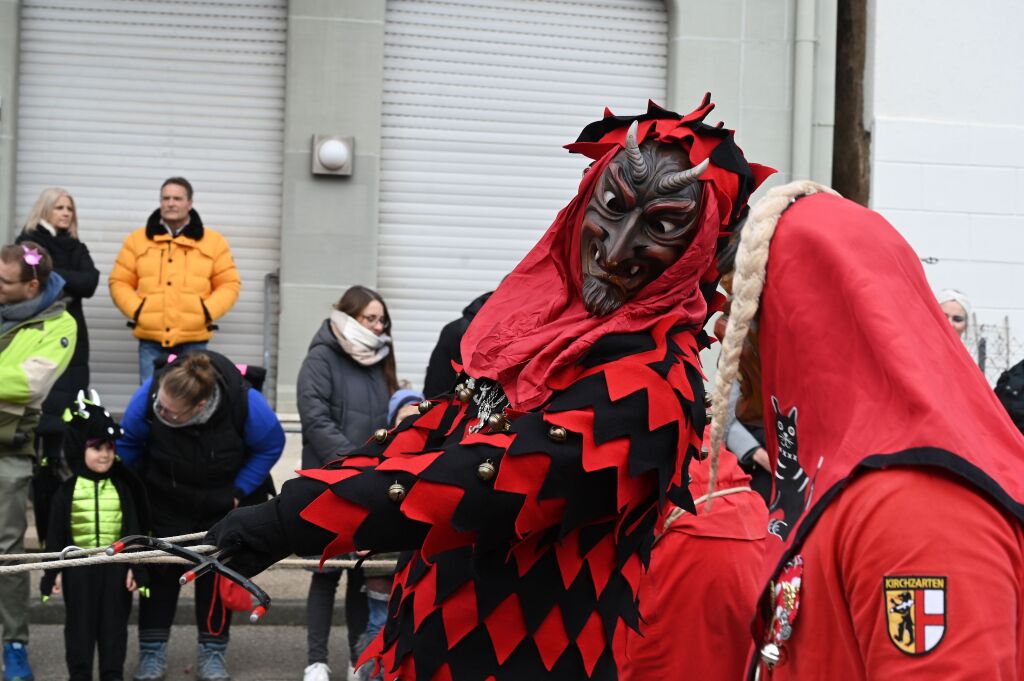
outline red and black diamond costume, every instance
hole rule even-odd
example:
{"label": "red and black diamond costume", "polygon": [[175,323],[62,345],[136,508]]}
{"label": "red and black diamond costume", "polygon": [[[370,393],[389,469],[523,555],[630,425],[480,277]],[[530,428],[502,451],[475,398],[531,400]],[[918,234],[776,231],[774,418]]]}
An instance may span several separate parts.
{"label": "red and black diamond costume", "polygon": [[1024,442],[936,303],[916,253],[880,215],[839,197],[818,193],[798,199],[781,214],[770,249],[758,323],[768,451],[776,471],[776,503],[762,584],[772,582],[756,625],[757,653],[749,666],[749,678],[814,680],[923,679],[1021,679],[1024,673]]}
{"label": "red and black diamond costume", "polygon": [[[706,338],[701,332],[718,275],[713,262],[718,241],[745,212],[747,197],[771,170],[748,164],[727,130],[702,122],[713,106],[707,97],[698,110],[683,117],[653,106],[640,117],[607,117],[588,126],[570,149],[595,159],[577,194],[530,253],[503,282],[471,324],[461,346],[465,367],[456,393],[431,399],[412,417],[329,468],[303,471],[303,478],[286,484],[276,504],[277,518],[239,519],[248,529],[214,528],[213,537],[221,546],[280,542],[300,554],[322,549],[324,558],[359,549],[410,551],[399,564],[390,602],[388,624],[365,656],[380,659],[386,680],[617,679],[612,641],[638,622],[637,587],[651,550],[654,526],[667,499],[693,510],[686,487],[686,464],[699,451],[705,419],[699,352]],[[592,317],[581,304],[580,225],[599,176],[625,143],[626,127],[639,119],[639,140],[652,139],[687,150],[691,164],[712,161],[703,178],[703,201],[695,240],[677,261],[611,315]],[[267,562],[282,556],[277,547],[265,550]],[[248,532],[257,525],[271,530]]]}

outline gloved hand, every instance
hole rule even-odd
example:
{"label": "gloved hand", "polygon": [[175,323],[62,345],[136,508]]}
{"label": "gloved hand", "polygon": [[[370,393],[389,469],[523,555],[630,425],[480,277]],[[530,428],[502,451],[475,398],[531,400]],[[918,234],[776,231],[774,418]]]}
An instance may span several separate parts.
{"label": "gloved hand", "polygon": [[40,581],[40,591],[43,602],[47,601],[53,593],[57,578],[61,574],[60,570],[53,569],[44,571],[44,573]]}
{"label": "gloved hand", "polygon": [[292,553],[292,549],[278,515],[276,499],[258,505],[238,508],[230,512],[209,530],[203,543],[215,545],[230,552],[230,559],[225,564],[247,577],[253,577]]}

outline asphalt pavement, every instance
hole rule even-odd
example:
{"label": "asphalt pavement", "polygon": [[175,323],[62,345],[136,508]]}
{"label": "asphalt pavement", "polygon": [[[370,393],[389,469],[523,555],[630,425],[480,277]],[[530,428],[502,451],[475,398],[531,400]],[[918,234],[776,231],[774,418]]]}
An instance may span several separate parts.
{"label": "asphalt pavement", "polygon": [[[233,626],[228,653],[228,667],[234,681],[301,681],[306,661],[306,629],[302,626],[270,626],[263,624],[253,625],[239,623]],[[63,627],[59,625],[32,625],[29,653],[37,681],[60,681],[68,678],[64,656]],[[173,629],[169,649],[169,661],[167,681],[189,681],[195,678],[194,671],[196,652],[195,626],[175,625]],[[345,681],[348,658],[344,626],[335,626],[330,641],[332,657],[329,661],[333,681]],[[129,629],[129,640],[124,679],[131,680],[137,658],[137,629],[132,625]]]}

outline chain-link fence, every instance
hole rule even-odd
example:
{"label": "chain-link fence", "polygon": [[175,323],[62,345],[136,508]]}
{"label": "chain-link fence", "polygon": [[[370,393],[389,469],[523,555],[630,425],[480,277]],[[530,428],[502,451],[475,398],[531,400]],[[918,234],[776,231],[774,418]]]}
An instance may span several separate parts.
{"label": "chain-link fence", "polygon": [[1024,342],[1015,336],[1011,327],[1009,317],[1004,317],[1002,321],[997,323],[978,323],[976,315],[972,315],[971,323],[965,341],[989,382],[994,385],[1000,374],[1024,358]]}

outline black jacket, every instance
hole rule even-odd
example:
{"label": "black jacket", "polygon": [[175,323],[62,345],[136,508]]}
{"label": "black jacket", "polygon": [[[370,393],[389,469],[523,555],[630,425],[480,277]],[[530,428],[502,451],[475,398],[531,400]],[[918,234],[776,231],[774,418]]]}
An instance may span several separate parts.
{"label": "black jacket", "polygon": [[325,320],[313,338],[297,378],[297,401],[302,427],[302,468],[319,468],[337,457],[363,445],[376,429],[387,426],[389,392],[382,362],[367,367],[357,363],[342,349],[330,328],[330,320]]}
{"label": "black jacket", "polygon": [[82,306],[82,299],[93,297],[99,281],[99,273],[85,244],[69,235],[66,231],[59,231],[55,237],[41,224],[28,233],[20,232],[15,242],[33,241],[46,248],[53,260],[54,268],[65,280],[64,295],[70,298],[67,309],[77,324],[77,339],[74,353],[67,368],[54,385],[43,405],[38,433],[63,432],[63,424],[60,418],[65,408],[69,406],[80,389],[86,389],[90,384],[89,361],[89,339]]}
{"label": "black jacket", "polygon": [[451,391],[455,385],[456,374],[451,364],[454,361],[461,363],[462,359],[460,346],[462,338],[473,319],[493,292],[488,292],[478,297],[464,308],[462,316],[444,326],[430,357],[424,383],[424,394],[428,397],[440,395]]}

